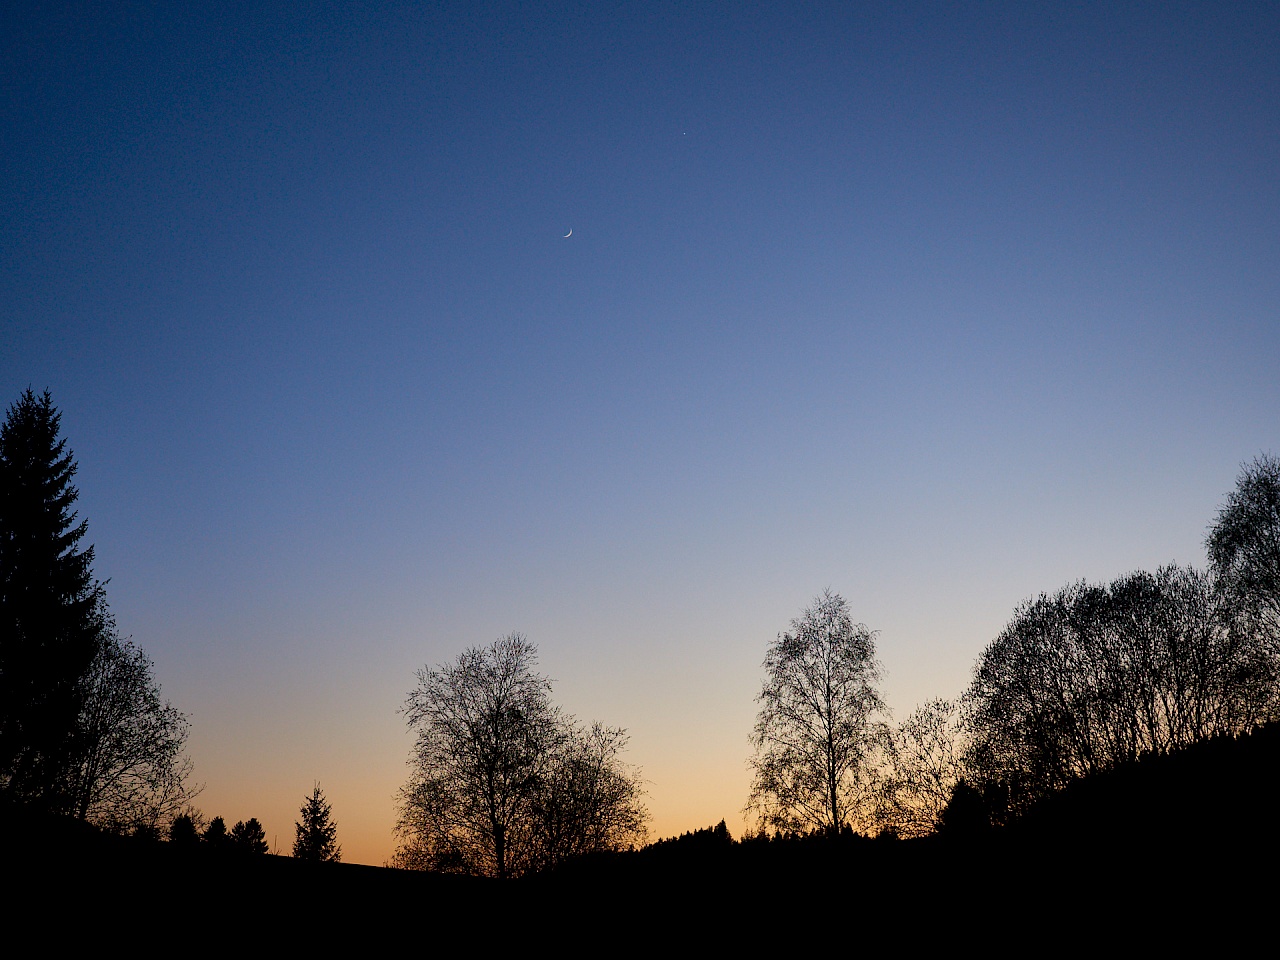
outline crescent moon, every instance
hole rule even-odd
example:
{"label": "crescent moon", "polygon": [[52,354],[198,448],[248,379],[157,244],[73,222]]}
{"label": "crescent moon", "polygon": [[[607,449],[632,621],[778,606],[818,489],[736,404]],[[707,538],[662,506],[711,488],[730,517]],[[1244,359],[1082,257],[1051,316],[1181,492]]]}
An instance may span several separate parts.
{"label": "crescent moon", "polygon": [[571,228],[568,233],[563,237],[565,238],[569,238],[572,234],[572,228]]}

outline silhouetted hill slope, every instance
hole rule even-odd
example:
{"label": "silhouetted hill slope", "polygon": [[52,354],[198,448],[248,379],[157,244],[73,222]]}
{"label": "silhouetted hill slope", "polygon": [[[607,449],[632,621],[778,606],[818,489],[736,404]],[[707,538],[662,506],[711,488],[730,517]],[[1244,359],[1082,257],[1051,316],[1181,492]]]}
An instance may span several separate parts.
{"label": "silhouetted hill slope", "polygon": [[1280,838],[1280,826],[1275,799],[1280,760],[1280,724],[1271,724],[1238,737],[1222,737],[1199,743],[1176,753],[1144,756],[1139,761],[1073,782],[1062,791],[1039,802],[1010,829],[1021,843],[1116,845],[1224,854],[1239,847],[1275,849]]}
{"label": "silhouetted hill slope", "polygon": [[1232,942],[1270,914],[1276,887],[1270,868],[1280,847],[1274,784],[1280,765],[1280,728],[1271,726],[1245,736],[1205,742],[1175,755],[1145,757],[1141,762],[1081,781],[1036,806],[1013,826],[968,836],[899,841],[854,835],[781,837],[734,842],[710,828],[657,843],[634,853],[606,855],[568,864],[553,877],[532,880],[555,890],[608,890],[678,913],[727,904],[756,924],[761,937],[786,913],[864,915],[928,940],[942,941],[963,930],[992,946],[1022,938],[1023,947],[1048,948],[1043,932],[1057,929],[1062,937],[1120,937],[1132,943]]}
{"label": "silhouetted hill slope", "polygon": [[794,948],[831,944],[909,945],[971,943],[986,949],[1067,950],[1092,945],[1226,947],[1270,931],[1278,837],[1274,782],[1280,763],[1280,728],[1269,727],[1236,739],[1216,740],[1081,781],[1033,808],[1014,826],[963,839],[872,840],[856,835],[731,839],[723,828],[702,829],[637,851],[584,858],[550,874],[506,882],[223,852],[108,836],[73,821],[25,819],[0,810],[0,839],[6,878],[20,880],[6,911],[48,943],[125,942],[140,950],[154,943],[303,946],[362,949],[393,945],[432,951],[535,945],[628,952],[625,947],[683,945]]}
{"label": "silhouetted hill slope", "polygon": [[421,917],[429,904],[462,920],[467,909],[482,910],[487,891],[499,891],[497,883],[476,878],[434,875],[347,863],[315,863],[281,856],[181,847],[170,843],[104,834],[78,821],[52,817],[20,817],[9,811],[0,818],[0,842],[6,879],[18,879],[18,889],[6,898],[9,916],[42,919],[35,925],[51,943],[126,942],[140,950],[172,942],[187,945],[269,943],[333,947],[332,937],[356,932],[368,942],[400,942],[407,918]]}

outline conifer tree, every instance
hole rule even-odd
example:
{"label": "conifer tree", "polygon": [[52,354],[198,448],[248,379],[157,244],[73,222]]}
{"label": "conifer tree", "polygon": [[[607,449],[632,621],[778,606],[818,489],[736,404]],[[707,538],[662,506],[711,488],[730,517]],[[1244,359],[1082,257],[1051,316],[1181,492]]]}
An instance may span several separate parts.
{"label": "conifer tree", "polygon": [[116,630],[101,584],[92,577],[93,546],[80,547],[87,526],[75,513],[77,463],[59,435],[61,418],[47,391],[38,397],[28,388],[9,409],[0,433],[0,800],[73,816],[119,832],[158,831],[194,795],[186,782],[192,766],[183,753],[188,727],[186,717],[162,699],[147,656]]}
{"label": "conifer tree", "polygon": [[229,836],[234,846],[242,852],[259,855],[264,855],[268,852],[269,848],[265,838],[265,832],[260,822],[254,817],[246,821],[238,821],[230,831]]}
{"label": "conifer tree", "polygon": [[332,818],[331,809],[317,781],[310,797],[305,800],[300,810],[300,819],[295,823],[296,833],[293,854],[294,858],[317,861],[339,862],[341,858],[341,848],[336,842],[336,824]]}
{"label": "conifer tree", "polygon": [[10,800],[60,811],[68,807],[68,772],[76,753],[77,725],[85,694],[85,679],[98,648],[104,610],[102,585],[92,578],[93,546],[79,547],[87,528],[73,509],[79,493],[72,483],[78,464],[59,435],[60,415],[47,392],[38,397],[28,388],[10,408],[0,433],[0,789]]}
{"label": "conifer tree", "polygon": [[224,850],[229,848],[231,844],[230,836],[223,817],[215,816],[209,823],[202,836],[203,841],[210,849]]}

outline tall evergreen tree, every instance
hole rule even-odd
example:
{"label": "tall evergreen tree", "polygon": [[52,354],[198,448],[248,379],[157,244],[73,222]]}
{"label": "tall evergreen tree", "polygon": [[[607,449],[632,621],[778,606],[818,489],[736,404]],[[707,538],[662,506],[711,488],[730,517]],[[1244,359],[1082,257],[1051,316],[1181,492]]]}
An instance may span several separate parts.
{"label": "tall evergreen tree", "polygon": [[341,860],[341,848],[336,842],[336,823],[332,820],[331,809],[317,781],[310,797],[305,800],[300,810],[300,820],[295,823],[296,835],[292,856],[300,859],[337,862]]}
{"label": "tall evergreen tree", "polygon": [[87,528],[73,509],[79,493],[72,483],[78,464],[59,435],[60,416],[47,391],[38,397],[29,389],[9,408],[0,435],[0,790],[12,800],[58,811],[67,807],[67,771],[76,753],[77,723],[85,695],[87,673],[97,651],[104,613],[102,585],[93,579],[93,546],[79,547]]}

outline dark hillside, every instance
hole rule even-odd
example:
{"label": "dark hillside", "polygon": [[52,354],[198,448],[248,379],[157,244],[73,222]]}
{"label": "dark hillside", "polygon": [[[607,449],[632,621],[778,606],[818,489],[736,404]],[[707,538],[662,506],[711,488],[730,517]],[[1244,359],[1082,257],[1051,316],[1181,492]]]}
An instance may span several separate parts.
{"label": "dark hillside", "polygon": [[1135,762],[1076,781],[1034,806],[1011,830],[1021,843],[1079,845],[1102,848],[1110,846],[1226,856],[1233,850],[1275,850],[1280,839],[1276,786],[1280,768],[1280,725],[1272,724],[1237,737],[1217,737],[1166,755],[1146,755]]}
{"label": "dark hillside", "polygon": [[514,945],[541,938],[563,945],[615,943],[620,930],[645,943],[813,944],[865,924],[908,943],[979,940],[1037,950],[1063,939],[1113,937],[1132,944],[1232,943],[1253,935],[1270,918],[1278,840],[1273,772],[1280,769],[1280,729],[1269,726],[1246,736],[1210,741],[1170,756],[1156,756],[1076,783],[1036,806],[1013,826],[957,839],[904,840],[815,835],[733,840],[722,827],[703,829],[632,852],[584,858],[553,873],[506,882],[205,850],[103,834],[76,821],[5,816],[0,822],[6,876],[22,884],[8,902],[13,914],[59,943],[110,938],[329,946],[354,934],[364,944],[443,945],[462,930],[469,944]]}

